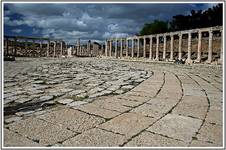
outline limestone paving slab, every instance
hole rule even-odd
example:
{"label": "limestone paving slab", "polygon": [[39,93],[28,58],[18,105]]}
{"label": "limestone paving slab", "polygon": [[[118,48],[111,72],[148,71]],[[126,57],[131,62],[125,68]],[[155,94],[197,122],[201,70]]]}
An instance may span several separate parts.
{"label": "limestone paving slab", "polygon": [[17,132],[21,135],[25,137],[28,137],[36,141],[41,145],[45,145],[45,146],[54,144],[55,143],[62,141],[76,134],[76,133],[66,129],[66,128],[61,126],[52,124],[38,119],[28,118],[28,119],[17,122],[14,124],[9,125],[9,129],[10,129],[15,132]]}
{"label": "limestone paving slab", "polygon": [[152,117],[157,119],[161,117],[169,111],[172,107],[169,105],[153,104],[155,105],[149,104],[143,104],[131,110],[131,112],[141,113],[142,115]]}
{"label": "limestone paving slab", "polygon": [[192,117],[200,119],[204,119],[208,109],[208,106],[203,106],[197,105],[190,103],[184,103],[183,99],[182,102],[179,103],[175,109],[173,109],[172,113],[175,114],[177,114],[185,116]]}
{"label": "limestone paving slab", "polygon": [[28,139],[28,138],[22,136],[9,130],[4,128],[4,134],[3,132],[4,138],[4,147],[40,147],[43,145],[40,145],[40,144]]}
{"label": "limestone paving slab", "polygon": [[189,144],[188,143],[170,138],[165,137],[160,135],[151,133],[146,131],[142,132],[142,133],[135,137],[130,141],[126,144],[125,143],[124,147],[185,147]]}
{"label": "limestone paving slab", "polygon": [[54,124],[59,124],[71,130],[79,133],[91,128],[92,128],[104,122],[105,120],[102,118],[87,114],[71,108],[66,108],[64,109],[63,109],[55,111],[38,116],[38,118],[40,118],[48,122],[50,122]]}
{"label": "limestone paving slab", "polygon": [[126,139],[123,135],[117,134],[100,129],[96,128],[95,128],[88,130],[84,132],[83,133],[78,135],[63,142],[63,146],[74,147],[113,147],[111,146],[117,147],[123,144],[126,140]]}
{"label": "limestone paving slab", "polygon": [[223,144],[223,127],[220,125],[216,125],[208,123],[205,122],[204,124],[197,135],[197,139],[201,141],[209,142],[217,144],[218,146],[222,146]]}
{"label": "limestone paving slab", "polygon": [[221,147],[219,145],[214,143],[202,141],[196,140],[192,140],[191,145],[190,143],[189,147]]}
{"label": "limestone paving slab", "polygon": [[118,98],[123,99],[134,101],[142,102],[146,102],[151,99],[148,97],[139,96],[127,94],[123,94],[125,95],[120,96],[122,95],[118,96]]}
{"label": "limestone paving slab", "polygon": [[223,124],[223,111],[221,110],[209,110],[207,114],[206,121],[207,122],[216,124],[221,125]]}
{"label": "limestone paving slab", "polygon": [[182,140],[185,142],[188,142],[192,140],[192,138],[198,130],[200,128],[202,121],[198,119],[182,116],[181,116],[174,114],[167,114],[167,115],[158,121],[153,125],[146,130],[159,134],[160,134],[177,139]]}
{"label": "limestone paving slab", "polygon": [[123,134],[128,138],[132,136],[137,134],[146,128],[150,125],[155,121],[155,119],[143,116],[143,115],[137,113],[133,113],[129,112],[131,113],[125,113],[110,120],[100,125],[99,128],[100,128],[117,133]]}
{"label": "limestone paving slab", "polygon": [[123,105],[117,101],[110,101],[106,99],[102,99],[104,100],[97,100],[93,102],[92,103],[98,106],[98,107],[106,109],[120,112],[124,112],[128,111],[132,109],[131,107],[127,107]]}
{"label": "limestone paving slab", "polygon": [[97,105],[96,105],[92,103],[88,103],[90,104],[81,105],[73,108],[89,113],[90,114],[92,114],[108,119],[112,118],[120,114],[119,112],[115,111],[102,108]]}

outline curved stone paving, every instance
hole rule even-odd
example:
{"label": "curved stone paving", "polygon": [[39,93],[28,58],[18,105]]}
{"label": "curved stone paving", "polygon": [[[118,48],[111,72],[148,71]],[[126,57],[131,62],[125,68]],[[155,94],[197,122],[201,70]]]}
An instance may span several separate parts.
{"label": "curved stone paving", "polygon": [[[149,64],[134,62],[121,62],[116,66],[124,68],[139,68],[139,70],[133,69],[128,72],[139,72],[140,76],[136,80],[142,77],[146,80],[142,81],[135,85],[132,89],[121,94],[108,94],[104,96],[95,97],[91,101],[90,98],[70,102],[67,94],[61,96],[65,103],[60,103],[59,104],[36,110],[27,114],[5,116],[4,135],[4,146],[49,146],[53,147],[64,146],[68,147],[79,146],[83,147],[86,146],[114,146],[135,147],[139,146],[158,147],[205,147],[222,146],[223,121],[222,118],[223,113],[222,82],[221,68],[210,66],[205,66],[195,65],[191,66],[183,65],[175,66],[177,65],[151,63]],[[108,66],[114,66],[115,62],[106,60],[98,60],[104,62],[110,62]],[[121,77],[127,74],[126,69],[122,69]],[[72,64],[68,68],[81,61],[71,60]],[[117,68],[117,73],[120,78],[120,69]],[[87,71],[92,77],[94,73],[90,73],[91,68]],[[210,75],[208,71],[213,71]],[[58,97],[54,98],[54,100],[58,100]],[[44,72],[42,67],[41,72]],[[92,63],[93,66],[97,65]]]}

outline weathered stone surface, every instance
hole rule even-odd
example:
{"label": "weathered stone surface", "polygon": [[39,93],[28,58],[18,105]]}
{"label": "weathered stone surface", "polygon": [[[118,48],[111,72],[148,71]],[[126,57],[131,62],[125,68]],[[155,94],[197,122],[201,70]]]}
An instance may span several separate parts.
{"label": "weathered stone surface", "polygon": [[207,142],[196,140],[192,140],[191,145],[190,143],[189,147],[220,147],[218,144]]}
{"label": "weathered stone surface", "polygon": [[71,109],[61,109],[56,111],[55,111],[42,115],[38,116],[38,118],[45,120],[54,124],[60,124],[66,128],[68,128],[76,132],[82,132],[88,129],[92,128],[105,121],[104,119],[81,112],[77,110]]}
{"label": "weathered stone surface", "polygon": [[67,104],[70,103],[74,101],[73,99],[60,99],[56,102],[63,104]]}
{"label": "weathered stone surface", "polygon": [[71,103],[66,104],[69,105],[67,106],[73,107],[85,104],[87,104],[87,102],[83,101],[75,101]]}
{"label": "weathered stone surface", "polygon": [[118,96],[118,98],[123,99],[134,101],[142,102],[146,102],[151,99],[148,97],[139,96],[127,94],[123,94],[125,95],[120,96],[122,95]]}
{"label": "weathered stone surface", "polygon": [[121,115],[116,117],[115,118],[100,125],[99,127],[106,130],[111,131],[115,133],[126,134],[124,135],[128,138],[132,136],[137,134],[146,128],[154,122],[154,119],[146,117],[143,116],[143,115],[135,113],[125,113]]}
{"label": "weathered stone surface", "polygon": [[92,103],[98,106],[98,107],[110,110],[121,112],[129,111],[131,108],[132,110],[132,108],[124,106],[120,103],[117,101],[112,101],[114,100],[110,101],[106,99],[102,99],[104,100],[97,100]]}
{"label": "weathered stone surface", "polygon": [[43,146],[39,144],[20,135],[9,130],[4,128],[4,134],[3,132],[4,138],[4,142],[3,146],[6,147],[39,147]]}
{"label": "weathered stone surface", "polygon": [[65,146],[72,147],[108,147],[112,146],[116,147],[119,146],[125,142],[125,140],[126,140],[124,136],[118,134],[114,134],[114,133],[102,130],[102,129],[95,128],[84,132],[81,134],[67,140],[63,142],[64,147]]}
{"label": "weathered stone surface", "polygon": [[167,114],[166,116],[161,119],[153,125],[146,130],[159,134],[160,134],[187,142],[191,141],[193,137],[200,127],[202,122],[201,120],[183,116],[181,116],[173,114]]}
{"label": "weathered stone surface", "polygon": [[44,96],[40,97],[40,101],[46,101],[53,100],[53,96],[51,95],[49,96]]}
{"label": "weathered stone surface", "polygon": [[120,114],[119,112],[109,110],[96,106],[98,105],[90,104],[85,104],[87,105],[83,105],[76,107],[75,108],[88,113],[91,114],[97,115],[102,117],[108,119],[112,118]]}
{"label": "weathered stone surface", "polygon": [[217,144],[218,146],[222,146],[223,144],[223,127],[220,125],[215,125],[207,123],[204,123],[202,127],[197,136],[197,139],[201,141],[210,142]]}
{"label": "weathered stone surface", "polygon": [[28,119],[13,123],[9,125],[9,129],[10,129],[20,134],[25,137],[28,137],[36,141],[39,141],[39,144],[42,145],[51,145],[60,141],[62,141],[76,134],[75,133],[75,132],[70,131],[65,128],[65,127],[48,123],[38,119],[32,118],[28,118]]}
{"label": "weathered stone surface", "polygon": [[149,104],[144,104],[142,105],[141,105],[132,110],[131,112],[134,112],[144,114],[142,115],[152,117],[157,119],[159,118],[168,112],[171,108],[170,106],[158,104],[153,105]]}
{"label": "weathered stone surface", "polygon": [[34,113],[34,111],[21,111],[14,113],[18,116],[21,116]]}
{"label": "weathered stone surface", "polygon": [[211,110],[207,113],[206,122],[217,124],[220,125],[224,124],[223,123],[223,111],[219,110]]}
{"label": "weathered stone surface", "polygon": [[22,118],[23,117],[19,117],[15,116],[16,117],[11,117],[4,120],[6,123],[9,123],[21,120]]}
{"label": "weathered stone surface", "polygon": [[182,141],[177,140],[170,138],[165,137],[160,135],[151,133],[146,131],[143,132],[134,138],[126,144],[123,146],[128,147],[184,147],[188,145],[188,144]]}
{"label": "weathered stone surface", "polygon": [[[200,119],[204,119],[207,112],[208,106],[203,106],[197,105],[191,103],[187,103],[183,102],[183,99],[182,102],[179,103],[175,109],[174,108],[172,113],[186,116],[193,117]],[[205,105],[205,103],[203,104]]]}

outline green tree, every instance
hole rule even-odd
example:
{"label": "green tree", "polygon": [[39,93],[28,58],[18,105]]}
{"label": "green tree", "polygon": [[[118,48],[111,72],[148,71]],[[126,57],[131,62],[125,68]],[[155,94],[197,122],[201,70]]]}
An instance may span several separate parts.
{"label": "green tree", "polygon": [[152,34],[163,33],[168,31],[168,23],[163,21],[157,20],[155,20],[151,23],[144,24],[144,25],[140,32],[140,35],[148,35]]}

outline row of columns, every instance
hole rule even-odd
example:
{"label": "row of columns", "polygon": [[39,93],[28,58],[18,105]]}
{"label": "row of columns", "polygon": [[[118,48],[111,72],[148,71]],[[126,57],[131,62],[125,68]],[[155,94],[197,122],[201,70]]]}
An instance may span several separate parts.
{"label": "row of columns", "polygon": [[[197,33],[198,31],[198,40],[197,59],[193,61],[198,62],[202,61],[201,60],[201,52],[202,32],[207,32],[209,33],[208,56],[207,62],[210,63],[212,62],[212,55],[213,49],[212,45],[213,39],[213,31],[217,31],[217,30],[221,32],[221,49],[220,60],[222,60],[223,56],[223,42],[222,37],[223,39],[222,32],[222,28],[214,30],[212,29],[214,28],[210,28],[207,30],[198,30],[193,31],[193,30],[178,32],[167,34],[162,34],[152,35],[140,37],[130,37],[126,39],[120,38],[122,39],[111,39],[106,41],[105,43],[106,47],[105,52],[105,56],[110,56],[111,58],[112,56],[112,46],[113,48],[112,42],[116,41],[115,42],[115,56],[117,53],[118,41],[121,41],[120,57],[122,57],[123,41],[127,42],[126,43],[125,45],[126,51],[126,57],[128,57],[129,43],[130,40],[131,42],[131,57],[134,57],[134,54],[135,42],[137,42],[137,57],[140,57],[140,40],[143,39],[143,57],[146,58],[146,39],[149,38],[150,40],[149,59],[155,60],[159,61],[159,38],[163,36],[163,60],[167,59],[166,58],[166,40],[167,36],[170,36],[170,56],[169,60],[172,61],[174,60],[173,56],[174,50],[174,36],[177,35],[179,36],[178,51],[178,59],[181,60],[182,58],[182,36],[185,34],[189,35],[188,36],[188,40],[187,57],[186,62],[190,64],[193,60],[191,58],[191,45],[192,33]],[[153,38],[156,38],[156,51],[155,58],[152,58],[152,52]],[[108,51],[109,51],[109,55],[108,55]]]}
{"label": "row of columns", "polygon": [[[20,38],[22,39],[15,37],[7,37],[5,38],[6,42],[5,40],[6,51],[6,55],[9,55],[9,41],[13,42],[13,55],[15,56],[17,55],[18,43],[19,40],[23,40],[25,44],[25,50],[29,49],[28,48],[28,40],[32,40],[32,44],[34,45],[36,40],[34,39],[26,38],[28,39],[24,38]],[[56,57],[56,44],[59,42],[60,42],[60,56],[64,55],[63,54],[63,41],[54,41],[46,40],[44,41],[47,41],[46,54],[47,57],[49,57],[50,51],[50,44],[53,43],[53,57]],[[39,48],[42,49],[43,49],[43,42],[44,40],[38,40],[40,41],[39,44],[40,45]],[[33,46],[33,50],[35,50],[34,48]]]}

